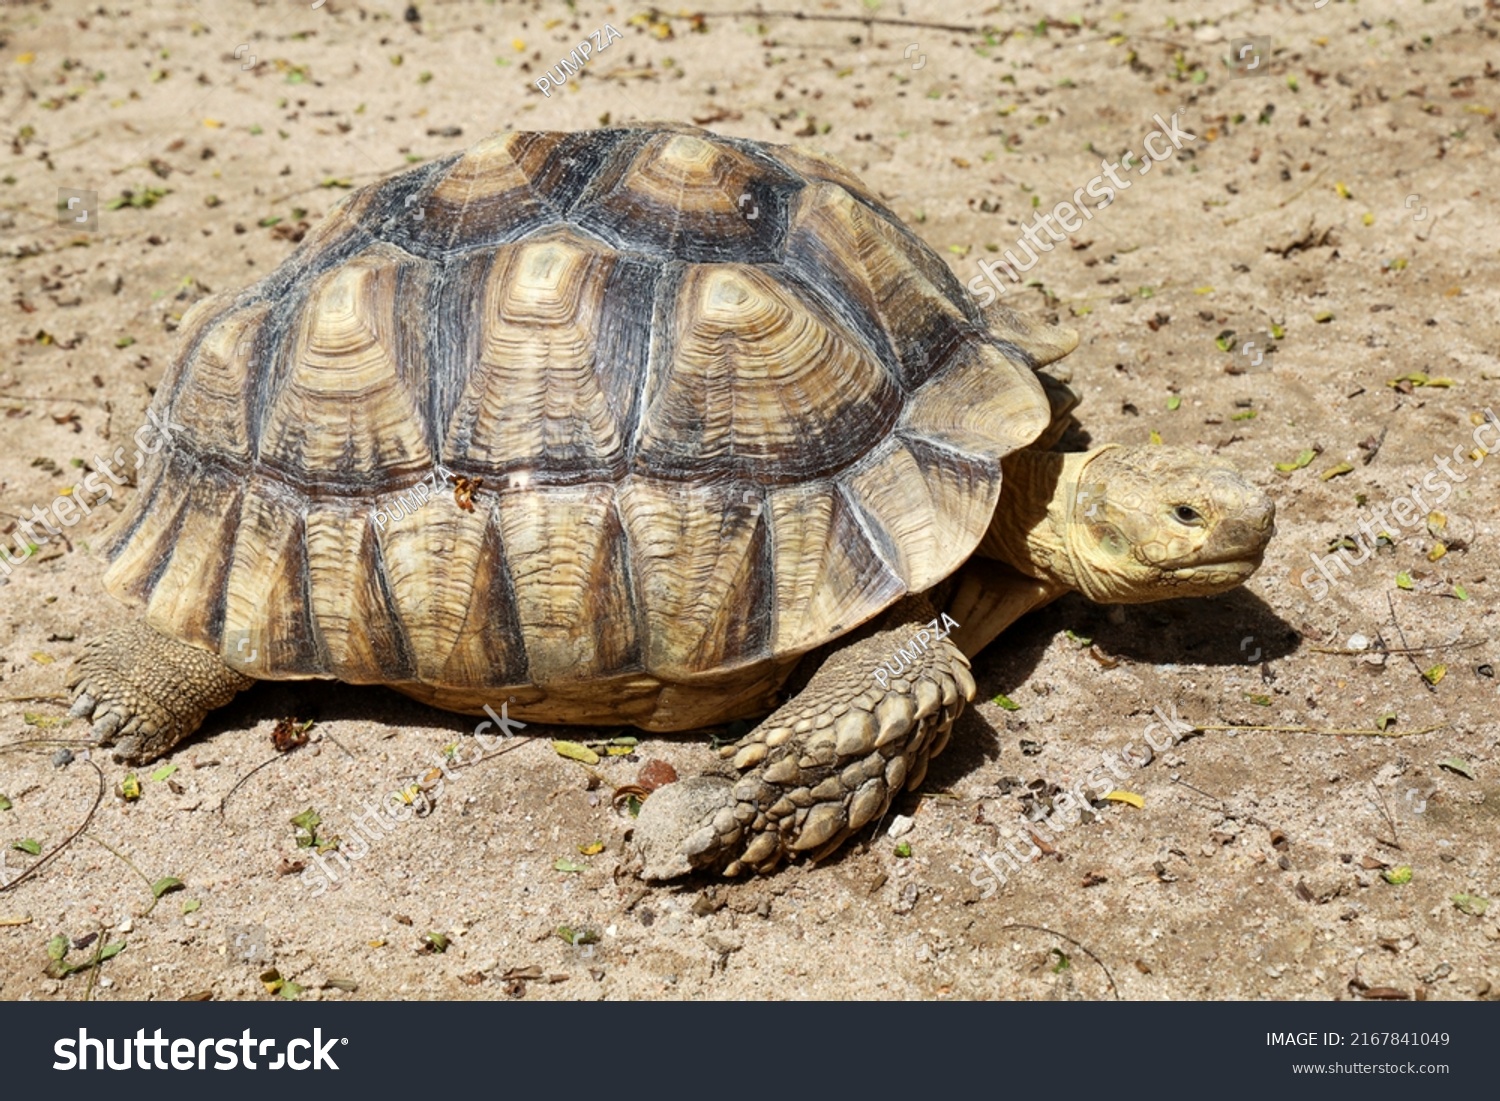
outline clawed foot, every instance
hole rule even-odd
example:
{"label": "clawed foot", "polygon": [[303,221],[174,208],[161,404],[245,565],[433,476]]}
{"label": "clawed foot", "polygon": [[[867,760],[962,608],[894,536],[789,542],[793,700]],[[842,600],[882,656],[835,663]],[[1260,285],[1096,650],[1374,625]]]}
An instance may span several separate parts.
{"label": "clawed foot", "polygon": [[805,689],[734,746],[720,751],[743,776],[702,776],[661,788],[644,805],[635,831],[645,879],[658,881],[717,866],[730,876],[748,870],[770,872],[784,859],[807,854],[814,862],[836,849],[851,835],[884,813],[897,793],[920,785],[930,759],[945,747],[954,722],[976,690],[965,656],[946,639],[932,643],[912,668],[883,688],[872,677],[877,658],[886,656],[894,633],[886,632],[831,656]]}
{"label": "clawed foot", "polygon": [[140,623],[132,623],[89,642],[69,686],[75,693],[70,715],[93,721],[92,736],[102,746],[111,746],[115,761],[140,765],[158,758],[199,727],[209,711],[223,705],[254,681],[231,670],[215,654],[169,639]]}

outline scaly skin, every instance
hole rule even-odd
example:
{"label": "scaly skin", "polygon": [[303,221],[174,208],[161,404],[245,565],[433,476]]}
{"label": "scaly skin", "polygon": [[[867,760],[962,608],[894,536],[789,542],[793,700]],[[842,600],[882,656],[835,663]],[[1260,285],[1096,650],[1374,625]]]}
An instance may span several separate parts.
{"label": "scaly skin", "polygon": [[105,746],[113,745],[114,760],[136,764],[153,761],[197,729],[209,712],[221,706],[255,682],[230,668],[215,654],[164,636],[136,618],[90,641],[69,686],[76,693],[71,715],[93,720],[93,737]]}
{"label": "scaly skin", "polygon": [[[729,876],[747,870],[770,872],[785,858],[806,855],[816,861],[885,813],[895,796],[922,783],[929,762],[947,743],[953,723],[976,690],[965,656],[947,638],[911,644],[939,614],[924,595],[902,601],[886,615],[881,630],[829,654],[805,688],[733,746],[720,751],[742,775],[737,781],[725,776],[701,776],[659,789],[644,805],[636,832],[646,879],[668,879],[701,868],[720,867]],[[884,688],[875,676],[900,648],[916,654],[914,661]]]}

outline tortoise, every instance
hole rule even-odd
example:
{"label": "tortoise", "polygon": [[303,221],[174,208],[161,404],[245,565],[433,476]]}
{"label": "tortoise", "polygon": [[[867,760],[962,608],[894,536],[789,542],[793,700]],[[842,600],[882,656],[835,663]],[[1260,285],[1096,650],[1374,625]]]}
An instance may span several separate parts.
{"label": "tortoise", "polygon": [[1228,462],[1181,448],[1119,445],[1060,451],[1077,400],[1062,374],[1041,371],[1076,346],[1077,335],[995,305],[982,311],[944,263],[845,168],[820,154],[664,123],[579,132],[511,132],[351,193],[277,270],[247,291],[203,300],[182,319],[180,351],[150,406],[166,442],[141,465],[138,490],[106,548],[105,589],[134,611],[85,647],[74,677],[74,711],[123,762],[158,758],[254,680],[323,679],[388,686],[435,707],[476,715],[502,700],[519,720],[684,731],[763,716],[710,773],[659,789],[645,804],[635,832],[645,878],[771,870],[787,858],[821,859],[920,782],[975,689],[969,659],[1020,616],[1072,590],[1107,604],[1221,593],[1256,570],[1273,529],[1274,504]]}

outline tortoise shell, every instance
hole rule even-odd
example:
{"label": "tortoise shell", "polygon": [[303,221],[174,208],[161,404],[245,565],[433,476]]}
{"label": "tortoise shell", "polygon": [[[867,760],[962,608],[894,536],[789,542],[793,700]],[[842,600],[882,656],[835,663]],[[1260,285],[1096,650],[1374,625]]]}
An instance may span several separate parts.
{"label": "tortoise shell", "polygon": [[[110,548],[106,587],[161,632],[215,652],[249,677],[380,683],[461,712],[508,699],[521,717],[679,729],[761,712],[798,658],[952,573],[975,548],[995,512],[1004,455],[1033,441],[1049,423],[1049,407],[1018,331],[994,333],[945,265],[842,167],[816,155],[677,125],[569,133],[511,132],[351,194],[279,269],[247,292],[200,302],[183,321],[182,350],[152,403],[167,443],[142,466],[140,488]],[[434,469],[466,480],[455,495]]]}

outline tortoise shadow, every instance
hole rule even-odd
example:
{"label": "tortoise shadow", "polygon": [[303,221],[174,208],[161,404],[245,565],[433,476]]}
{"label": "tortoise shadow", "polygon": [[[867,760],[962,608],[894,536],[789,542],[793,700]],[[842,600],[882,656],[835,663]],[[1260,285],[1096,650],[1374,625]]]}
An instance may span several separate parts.
{"label": "tortoise shadow", "polygon": [[[1125,607],[1124,622],[1111,621],[1111,610],[1073,593],[1023,618],[973,661],[977,700],[991,699],[1026,683],[1038,669],[1057,635],[1069,631],[1107,657],[1151,665],[1194,664],[1208,667],[1255,666],[1288,656],[1297,650],[1302,636],[1256,595],[1242,588],[1214,597],[1187,598]],[[1014,744],[1018,731],[998,727],[972,707],[958,720],[950,746],[931,764],[923,789],[942,790],[983,765],[1001,758],[1006,743]]]}

